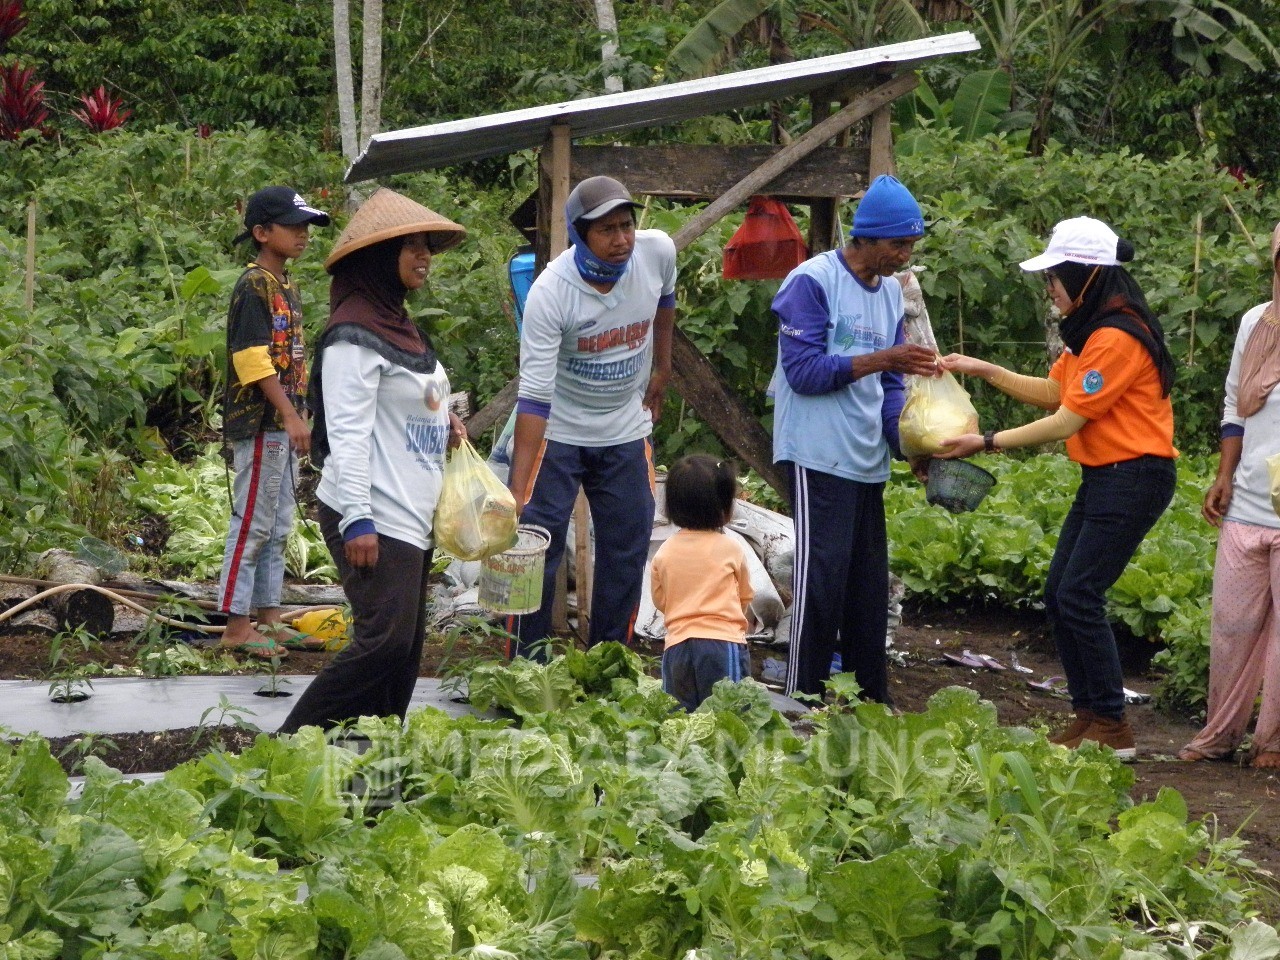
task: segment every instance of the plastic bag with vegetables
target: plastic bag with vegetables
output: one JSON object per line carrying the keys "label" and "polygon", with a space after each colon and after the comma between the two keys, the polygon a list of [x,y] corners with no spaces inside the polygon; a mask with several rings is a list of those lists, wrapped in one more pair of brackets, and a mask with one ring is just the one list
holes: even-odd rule
{"label": "plastic bag with vegetables", "polygon": [[945,372],[939,377],[909,377],[908,396],[900,416],[899,429],[902,453],[909,458],[932,455],[942,452],[941,441],[976,432],[978,428],[978,415],[967,393],[950,372]]}
{"label": "plastic bag with vegetables", "polygon": [[479,560],[505,551],[517,542],[517,522],[515,498],[466,439],[450,454],[445,466],[441,493],[434,516],[433,531],[437,548],[462,561]]}

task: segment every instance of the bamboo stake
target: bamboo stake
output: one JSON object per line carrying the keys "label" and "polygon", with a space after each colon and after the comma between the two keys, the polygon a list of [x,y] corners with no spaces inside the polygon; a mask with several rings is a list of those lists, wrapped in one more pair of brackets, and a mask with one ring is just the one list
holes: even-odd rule
{"label": "bamboo stake", "polygon": [[1198,211],[1196,219],[1196,228],[1193,263],[1193,287],[1192,291],[1193,305],[1190,317],[1189,342],[1187,360],[1189,366],[1194,365],[1195,337],[1196,329],[1197,309],[1194,303],[1198,295],[1198,286],[1200,271],[1203,234],[1203,214]]}
{"label": "bamboo stake", "polygon": [[1253,253],[1258,256],[1262,256],[1255,242],[1251,234],[1246,227],[1228,196],[1224,195],[1223,199],[1228,209]]}
{"label": "bamboo stake", "polygon": [[25,280],[25,306],[28,313],[34,310],[35,251],[36,237],[36,216],[37,204],[34,198],[29,201],[27,215],[26,275]]}

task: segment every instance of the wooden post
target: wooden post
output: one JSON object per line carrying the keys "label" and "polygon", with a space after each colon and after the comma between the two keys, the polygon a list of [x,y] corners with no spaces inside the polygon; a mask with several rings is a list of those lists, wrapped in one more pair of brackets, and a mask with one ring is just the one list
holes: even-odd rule
{"label": "wooden post", "polygon": [[896,175],[896,164],[893,151],[891,121],[891,113],[892,107],[890,103],[873,112],[871,121],[869,181],[882,174]]}
{"label": "wooden post", "polygon": [[27,228],[25,294],[24,304],[28,312],[33,311],[34,307],[35,255],[36,239],[36,216],[37,206],[36,199],[29,200],[27,215]]}
{"label": "wooden post", "polygon": [[[563,212],[570,189],[571,131],[567,124],[553,124],[540,156],[540,199],[546,202],[538,203],[538,247],[542,247],[544,236],[546,262],[538,264],[538,270],[568,248],[568,237]],[[584,494],[579,490],[574,508],[575,552],[575,576],[578,611],[578,633],[585,641],[589,634],[591,584],[593,572],[589,527],[589,508]],[[567,590],[567,567],[562,563],[558,573],[552,619],[553,630],[564,630],[568,627],[565,597]]]}
{"label": "wooden post", "polygon": [[[829,250],[835,245],[837,200],[833,196],[813,200],[810,206],[810,220],[808,236],[809,252],[811,256]],[[831,112],[831,102],[835,92],[829,87],[813,93],[810,98],[811,110],[811,125],[819,124],[828,118]]]}

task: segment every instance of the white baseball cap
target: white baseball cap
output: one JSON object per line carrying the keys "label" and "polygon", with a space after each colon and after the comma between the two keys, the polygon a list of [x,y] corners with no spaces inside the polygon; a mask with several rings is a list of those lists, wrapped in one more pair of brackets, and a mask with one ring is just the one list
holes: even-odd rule
{"label": "white baseball cap", "polygon": [[1020,263],[1021,270],[1031,272],[1045,270],[1067,261],[1089,265],[1113,266],[1121,263],[1117,257],[1119,237],[1109,226],[1099,220],[1088,217],[1077,217],[1062,221],[1054,227],[1046,250],[1041,254]]}

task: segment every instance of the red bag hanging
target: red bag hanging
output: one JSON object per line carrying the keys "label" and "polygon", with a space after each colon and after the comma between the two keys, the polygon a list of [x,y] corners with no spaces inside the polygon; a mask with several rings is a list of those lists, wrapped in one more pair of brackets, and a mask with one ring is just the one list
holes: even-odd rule
{"label": "red bag hanging", "polygon": [[726,247],[723,260],[723,278],[728,279],[747,280],[784,279],[790,271],[808,258],[808,252],[802,236],[786,206],[772,197],[758,195],[752,197],[742,224],[735,233]]}

